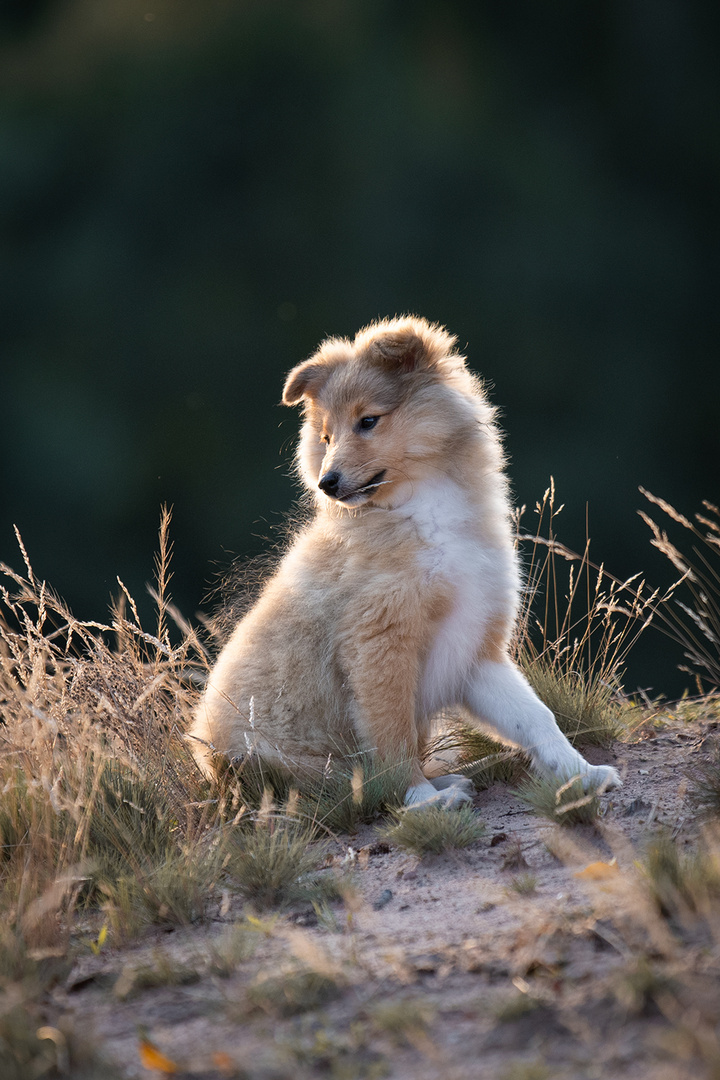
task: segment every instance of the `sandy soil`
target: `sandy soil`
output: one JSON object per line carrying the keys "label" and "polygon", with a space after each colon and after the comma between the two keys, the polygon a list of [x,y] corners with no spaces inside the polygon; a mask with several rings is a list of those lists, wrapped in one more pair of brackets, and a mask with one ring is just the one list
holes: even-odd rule
{"label": "sandy soil", "polygon": [[[124,950],[82,951],[67,981],[55,988],[48,1004],[52,1017],[93,1038],[125,1078],[159,1076],[141,1063],[139,1038],[144,1036],[178,1066],[176,1075],[212,1078],[392,1077],[401,1080],[600,1078],[619,1080],[693,1080],[706,1074],[681,1039],[684,1019],[657,1005],[656,996],[634,993],[648,965],[667,973],[680,962],[717,996],[718,949],[705,946],[687,959],[645,897],[635,864],[650,833],[664,826],[691,851],[699,829],[685,777],[703,754],[714,719],[647,721],[631,740],[608,751],[587,751],[590,761],[616,763],[625,785],[605,798],[600,828],[562,829],[537,817],[499,783],[475,797],[476,810],[486,825],[485,837],[469,849],[419,860],[380,841],[370,825],[334,846],[333,860],[353,869],[355,895],[320,912],[304,908],[249,924],[241,900],[226,893],[214,899],[210,920],[201,926],[152,934]],[[246,957],[219,974],[217,957],[228,956],[230,928],[239,925],[234,946]],[[281,973],[296,987],[296,999],[263,980]],[[297,972],[315,971],[314,981],[303,983]]]}

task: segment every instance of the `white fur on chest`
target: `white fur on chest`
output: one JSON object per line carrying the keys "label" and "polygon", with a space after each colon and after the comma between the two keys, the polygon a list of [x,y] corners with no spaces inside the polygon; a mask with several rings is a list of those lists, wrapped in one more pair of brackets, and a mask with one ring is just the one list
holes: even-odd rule
{"label": "white fur on chest", "polygon": [[470,506],[458,485],[445,481],[441,484],[424,487],[403,509],[412,521],[422,545],[417,557],[429,585],[438,577],[452,591],[452,608],[440,625],[429,650],[421,677],[419,711],[427,714],[462,700],[464,682],[475,664],[486,632],[499,617],[513,618],[517,592],[517,580],[514,556],[509,539],[505,548],[485,541],[477,509]]}

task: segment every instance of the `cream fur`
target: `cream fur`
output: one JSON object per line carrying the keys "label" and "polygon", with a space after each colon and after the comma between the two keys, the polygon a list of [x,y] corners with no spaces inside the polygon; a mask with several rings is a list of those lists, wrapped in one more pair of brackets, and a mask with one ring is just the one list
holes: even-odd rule
{"label": "cream fur", "polygon": [[360,746],[385,758],[410,757],[415,771],[407,805],[438,801],[450,807],[470,798],[461,780],[431,784],[422,773],[420,759],[433,714],[446,707],[464,705],[482,726],[508,744],[525,748],[539,770],[563,777],[579,774],[595,782],[620,783],[615,769],[590,766],[571,746],[508,655],[521,584],[512,538],[503,456],[493,409],[446,330],[409,317],[372,324],[351,340],[331,339],[288,376],[283,401],[304,404],[305,416],[298,451],[298,471],[317,501],[314,519],[301,530],[254,607],[238,625],[212,669],[189,736],[198,762],[209,775],[222,758],[254,752],[298,772],[321,768],[328,759]]}

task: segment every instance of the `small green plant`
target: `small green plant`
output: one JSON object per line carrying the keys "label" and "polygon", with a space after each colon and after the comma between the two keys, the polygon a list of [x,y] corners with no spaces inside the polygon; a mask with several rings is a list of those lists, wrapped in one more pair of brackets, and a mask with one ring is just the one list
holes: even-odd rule
{"label": "small green plant", "polygon": [[676,841],[666,831],[653,838],[640,865],[652,898],[659,911],[669,922],[672,928],[682,936],[714,936],[720,908],[720,848],[716,835],[706,834],[698,850],[688,854],[681,851]]}
{"label": "small green plant", "polygon": [[429,1002],[415,998],[407,998],[402,1000],[377,1002],[368,1012],[374,1029],[388,1036],[399,1045],[422,1046],[428,1042],[428,1032],[434,1018],[435,1012]]}
{"label": "small green plant", "polygon": [[521,800],[527,803],[538,815],[543,816],[558,824],[566,826],[595,824],[601,811],[597,788],[591,787],[585,792],[582,780],[578,777],[565,782],[534,776],[529,778],[514,791]]}
{"label": "small green plant", "polygon": [[535,875],[526,872],[526,873],[519,874],[512,878],[510,882],[509,887],[512,891],[522,896],[532,895],[536,891],[538,881]]}
{"label": "small green plant", "polygon": [[394,823],[381,831],[382,835],[398,846],[419,855],[442,852],[449,849],[467,847],[476,842],[484,835],[485,827],[471,807],[463,806],[455,811],[449,811],[441,807],[432,807],[402,812],[395,816]]}
{"label": "small green plant", "polygon": [[246,919],[228,928],[210,947],[210,969],[212,973],[224,978],[231,976],[239,965],[253,956],[257,948],[258,942],[258,931],[250,926]]}
{"label": "small green plant", "polygon": [[161,949],[155,949],[151,963],[135,964],[130,963],[125,965],[113,987],[113,993],[116,998],[123,1001],[140,994],[145,990],[157,987],[190,985],[199,981],[201,976],[197,965],[179,963]]}
{"label": "small green plant", "polygon": [[322,831],[341,832],[353,832],[360,823],[370,823],[383,813],[402,806],[405,792],[410,785],[411,769],[407,761],[392,762],[378,760],[373,754],[357,753],[350,758],[331,760],[321,777],[312,783],[305,783],[301,790],[300,808],[305,818]]}
{"label": "small green plant", "polygon": [[289,1016],[316,1009],[337,997],[342,988],[338,980],[329,974],[311,970],[302,970],[268,977],[250,987],[247,992],[248,1003],[252,1006],[274,1015]]}
{"label": "small green plant", "polygon": [[251,829],[237,830],[226,837],[223,866],[245,897],[259,910],[337,895],[337,882],[332,872],[317,870],[326,855],[326,846],[321,842],[316,842],[312,829],[294,822],[271,817]]}

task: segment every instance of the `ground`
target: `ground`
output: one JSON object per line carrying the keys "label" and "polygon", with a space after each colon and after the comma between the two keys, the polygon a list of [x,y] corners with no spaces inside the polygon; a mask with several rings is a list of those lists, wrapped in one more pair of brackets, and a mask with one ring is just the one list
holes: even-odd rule
{"label": "ground", "polygon": [[617,764],[624,787],[604,797],[600,825],[562,828],[532,814],[506,786],[498,784],[475,795],[475,809],[487,827],[483,838],[468,849],[420,859],[389,846],[374,825],[332,842],[332,863],[352,876],[346,901],[256,916],[229,891],[213,898],[209,922],[170,931],[158,930],[120,949],[97,944],[98,923],[90,920],[77,928],[77,957],[69,975],[53,988],[46,1002],[48,1022],[88,1037],[126,1079],[171,1073],[199,1078],[246,1077],[250,1080],[387,1077],[397,1080],[540,1080],[551,1077],[561,1080],[688,1080],[712,1074],[720,1059],[705,1039],[704,1009],[717,993],[720,958],[716,940],[679,939],[649,901],[639,867],[648,838],[664,828],[689,852],[694,849],[702,825],[686,779],[706,751],[717,720],[700,713],[689,718],[670,711],[646,719],[630,738],[608,750],[587,750],[589,760]]}

